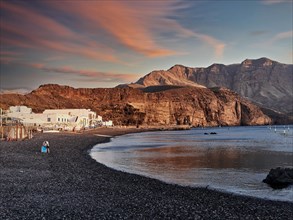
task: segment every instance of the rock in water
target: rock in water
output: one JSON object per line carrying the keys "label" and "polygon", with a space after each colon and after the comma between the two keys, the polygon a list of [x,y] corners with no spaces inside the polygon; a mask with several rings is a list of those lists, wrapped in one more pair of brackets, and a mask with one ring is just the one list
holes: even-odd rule
{"label": "rock in water", "polygon": [[275,169],[271,169],[269,173],[265,179],[264,178],[263,182],[266,183],[275,189],[281,189],[293,184],[293,169],[291,168],[281,168],[279,167]]}

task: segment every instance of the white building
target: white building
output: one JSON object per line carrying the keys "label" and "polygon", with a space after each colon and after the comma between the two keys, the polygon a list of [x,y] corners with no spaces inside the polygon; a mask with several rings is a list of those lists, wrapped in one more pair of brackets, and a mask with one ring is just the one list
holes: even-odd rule
{"label": "white building", "polygon": [[89,109],[48,109],[50,110],[45,110],[42,115],[46,115],[46,122],[48,123],[60,125],[65,125],[70,126],[75,128],[73,129],[79,130],[82,128],[87,128],[91,127],[94,123],[94,121],[96,118],[96,113],[92,111]]}
{"label": "white building", "polygon": [[9,113],[17,113],[15,114],[19,113],[26,114],[30,114],[32,113],[32,109],[27,107],[28,106],[13,106],[9,107]]}
{"label": "white building", "polygon": [[102,122],[103,126],[105,126],[109,127],[113,126],[113,121],[111,120],[106,121]]}
{"label": "white building", "polygon": [[88,128],[95,125],[98,122],[102,122],[102,117],[100,116],[96,117],[96,113],[88,109],[52,109],[46,110],[40,114],[36,114],[32,112],[31,108],[27,108],[26,106],[11,106],[6,116],[19,119],[25,125],[37,126],[48,127],[55,129],[75,130],[79,130],[83,128]]}
{"label": "white building", "polygon": [[8,110],[6,115],[9,117],[14,118],[23,118],[27,116],[28,115],[32,114],[32,109],[25,106],[13,106],[9,107],[9,110]]}
{"label": "white building", "polygon": [[22,121],[27,119],[31,118],[33,113],[32,114],[32,109],[25,106],[11,106],[6,112],[5,117],[6,117]]}

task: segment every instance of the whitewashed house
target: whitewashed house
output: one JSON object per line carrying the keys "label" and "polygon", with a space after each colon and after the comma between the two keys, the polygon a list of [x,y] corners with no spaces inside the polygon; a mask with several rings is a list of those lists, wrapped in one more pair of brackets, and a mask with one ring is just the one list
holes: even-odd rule
{"label": "whitewashed house", "polygon": [[39,123],[43,124],[42,120],[37,119],[32,111],[32,109],[27,107],[28,106],[10,106],[6,113],[6,117],[13,119],[19,120],[21,122],[25,125],[27,125]]}
{"label": "whitewashed house", "polygon": [[28,106],[10,106],[8,112],[12,114],[30,114],[32,113],[32,109],[27,107]]}
{"label": "whitewashed house", "polygon": [[75,130],[79,130],[83,128],[88,128],[94,125],[99,121],[102,122],[102,117],[100,116],[97,117],[95,112],[94,112],[89,109],[50,109],[46,110],[42,113],[38,114],[32,112],[32,109],[25,106],[11,106],[7,114],[8,117],[12,117],[17,119],[25,125],[30,126],[38,126],[50,128],[54,129]]}
{"label": "whitewashed house", "polygon": [[27,115],[31,115],[32,113],[32,109],[25,106],[11,106],[7,112],[7,114],[6,112],[7,117],[16,118],[23,118],[27,116]]}
{"label": "whitewashed house", "polygon": [[46,115],[48,124],[53,124],[61,126],[61,125],[65,128],[66,126],[75,130],[79,130],[83,128],[88,128],[92,126],[96,117],[96,113],[92,111],[89,109],[51,109],[43,111],[43,114]]}
{"label": "whitewashed house", "polygon": [[103,126],[112,127],[113,125],[113,121],[111,120],[107,120],[109,121],[103,121],[102,124]]}

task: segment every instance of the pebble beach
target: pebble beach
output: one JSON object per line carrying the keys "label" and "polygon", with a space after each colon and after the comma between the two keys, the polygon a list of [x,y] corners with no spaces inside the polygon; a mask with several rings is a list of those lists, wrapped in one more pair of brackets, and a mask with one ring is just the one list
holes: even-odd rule
{"label": "pebble beach", "polygon": [[[7,219],[293,219],[293,204],[289,202],[272,201],[230,194],[203,188],[182,187],[177,185],[167,184],[157,180],[113,170],[97,162],[90,157],[89,151],[95,144],[110,141],[110,136],[120,135],[132,132],[140,132],[144,129],[114,129],[106,128],[78,134],[64,133],[44,133],[36,134],[32,139],[23,141],[0,141],[0,219]],[[41,146],[44,140],[49,141],[51,154],[40,153]]]}

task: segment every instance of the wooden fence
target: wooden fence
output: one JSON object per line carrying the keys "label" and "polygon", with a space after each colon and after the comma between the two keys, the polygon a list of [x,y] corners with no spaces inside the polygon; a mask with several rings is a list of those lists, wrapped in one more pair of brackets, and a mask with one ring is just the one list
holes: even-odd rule
{"label": "wooden fence", "polygon": [[0,126],[0,130],[1,140],[14,141],[26,139],[31,139],[33,135],[33,128],[31,127],[26,127],[22,125],[7,125],[3,126]]}

